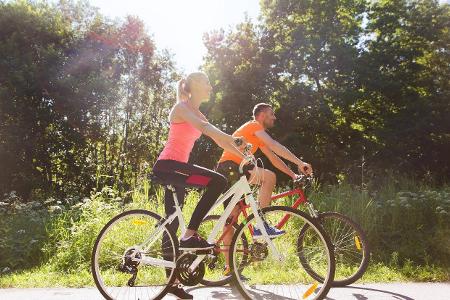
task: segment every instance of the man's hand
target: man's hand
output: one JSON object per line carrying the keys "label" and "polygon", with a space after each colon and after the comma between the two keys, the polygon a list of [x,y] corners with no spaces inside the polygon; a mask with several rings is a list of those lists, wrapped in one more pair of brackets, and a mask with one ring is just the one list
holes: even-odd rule
{"label": "man's hand", "polygon": [[312,174],[313,172],[312,166],[310,164],[303,162],[301,162],[298,166],[299,173],[302,173],[308,176]]}
{"label": "man's hand", "polygon": [[293,178],[291,179],[295,181],[298,177],[299,175],[291,171],[290,174],[291,172],[290,177]]}

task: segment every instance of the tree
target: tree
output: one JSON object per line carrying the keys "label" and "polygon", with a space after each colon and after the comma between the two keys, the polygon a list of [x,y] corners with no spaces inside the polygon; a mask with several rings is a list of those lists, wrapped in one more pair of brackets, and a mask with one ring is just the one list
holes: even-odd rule
{"label": "tree", "polygon": [[449,126],[446,117],[449,109],[448,96],[449,69],[448,44],[448,5],[440,5],[435,1],[385,1],[369,2],[364,0],[344,1],[268,1],[261,1],[261,21],[257,26],[247,20],[228,33],[214,32],[205,36],[205,44],[208,50],[204,67],[210,77],[214,87],[211,115],[214,121],[230,132],[240,125],[248,118],[252,106],[257,102],[270,102],[275,106],[278,122],[272,133],[280,141],[312,162],[321,177],[333,181],[341,177],[360,184],[362,164],[368,166],[373,177],[393,169],[417,176],[432,174],[436,177],[448,172]]}
{"label": "tree", "polygon": [[76,194],[86,195],[95,187],[101,188],[104,184],[114,185],[123,191],[135,183],[143,162],[151,162],[160,148],[159,140],[164,139],[166,124],[163,120],[170,103],[165,100],[174,98],[171,86],[177,77],[170,55],[166,52],[159,53],[139,19],[130,17],[123,22],[112,22],[104,18],[85,2],[62,1],[51,5],[44,2],[15,1],[0,4],[0,70],[0,163],[3,171],[0,176],[0,191],[18,190],[22,197],[28,199],[39,193]]}

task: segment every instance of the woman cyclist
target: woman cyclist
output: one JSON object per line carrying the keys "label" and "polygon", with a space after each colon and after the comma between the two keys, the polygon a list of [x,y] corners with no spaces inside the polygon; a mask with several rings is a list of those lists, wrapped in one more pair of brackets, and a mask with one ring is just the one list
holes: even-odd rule
{"label": "woman cyclist", "polygon": [[[208,77],[203,72],[196,72],[188,75],[185,79],[178,81],[177,102],[173,107],[169,115],[170,126],[168,139],[163,150],[153,168],[154,175],[175,186],[178,202],[183,206],[186,186],[204,186],[206,190],[195,208],[185,234],[180,238],[180,250],[195,250],[210,249],[215,246],[209,243],[196,232],[207,213],[227,185],[227,179],[222,175],[209,169],[188,163],[190,153],[196,140],[203,134],[209,136],[222,148],[243,159],[243,154],[236,148],[236,144],[240,144],[242,140],[224,133],[208,122],[205,116],[200,112],[199,107],[202,102],[208,101],[211,89]],[[168,216],[174,212],[174,201],[172,192],[166,189],[165,194],[165,212]],[[192,299],[191,295],[187,293],[180,287],[175,285],[168,291],[182,299]],[[175,220],[170,226],[176,232],[179,222]]]}

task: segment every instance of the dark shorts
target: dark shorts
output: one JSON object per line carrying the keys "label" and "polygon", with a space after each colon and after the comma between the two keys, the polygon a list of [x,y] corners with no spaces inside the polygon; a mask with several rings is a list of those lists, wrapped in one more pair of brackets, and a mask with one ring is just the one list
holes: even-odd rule
{"label": "dark shorts", "polygon": [[[239,172],[239,165],[233,161],[229,160],[217,164],[216,171],[217,172],[221,174],[227,178],[228,182],[228,184],[227,189],[228,189],[240,179],[241,175]],[[246,175],[247,179],[249,179],[251,174],[248,171],[253,169],[253,166],[246,165],[243,169],[245,175]],[[224,202],[224,208],[228,205],[231,199],[231,197]]]}

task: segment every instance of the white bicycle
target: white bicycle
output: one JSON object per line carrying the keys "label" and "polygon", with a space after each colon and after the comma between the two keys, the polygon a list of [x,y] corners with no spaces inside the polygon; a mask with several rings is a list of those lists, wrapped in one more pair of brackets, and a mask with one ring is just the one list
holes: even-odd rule
{"label": "white bicycle", "polygon": [[[334,277],[335,266],[334,255],[330,240],[321,227],[309,216],[301,211],[286,206],[276,206],[260,209],[257,202],[254,198],[247,178],[243,173],[243,166],[249,162],[257,165],[253,155],[241,163],[239,170],[242,175],[236,183],[215,202],[208,215],[231,196],[231,200],[224,212],[211,229],[207,239],[211,244],[217,241],[235,205],[244,201],[254,211],[236,227],[232,243],[229,247],[229,257],[233,279],[244,298],[251,299],[323,299],[327,294]],[[172,189],[175,202],[175,212],[166,218],[146,210],[130,210],[117,215],[106,224],[98,235],[93,249],[91,267],[96,286],[106,299],[160,299],[165,296],[169,287],[177,282],[186,286],[194,286],[202,281],[207,272],[209,277],[223,270],[213,270],[223,245],[216,244],[216,248],[210,250],[179,252],[177,235],[167,226],[178,217],[182,234],[186,228],[184,218],[173,187],[165,182],[160,182]],[[324,278],[323,283],[318,282],[308,274],[299,260],[297,251],[297,239],[304,224],[311,227],[304,239],[303,255],[307,255],[311,267]],[[276,224],[284,215],[289,215],[289,220],[284,226],[285,234],[274,239],[270,238],[266,230],[267,225]],[[257,238],[252,236],[256,227],[262,232]],[[285,289],[279,290],[279,284],[285,285]]]}

